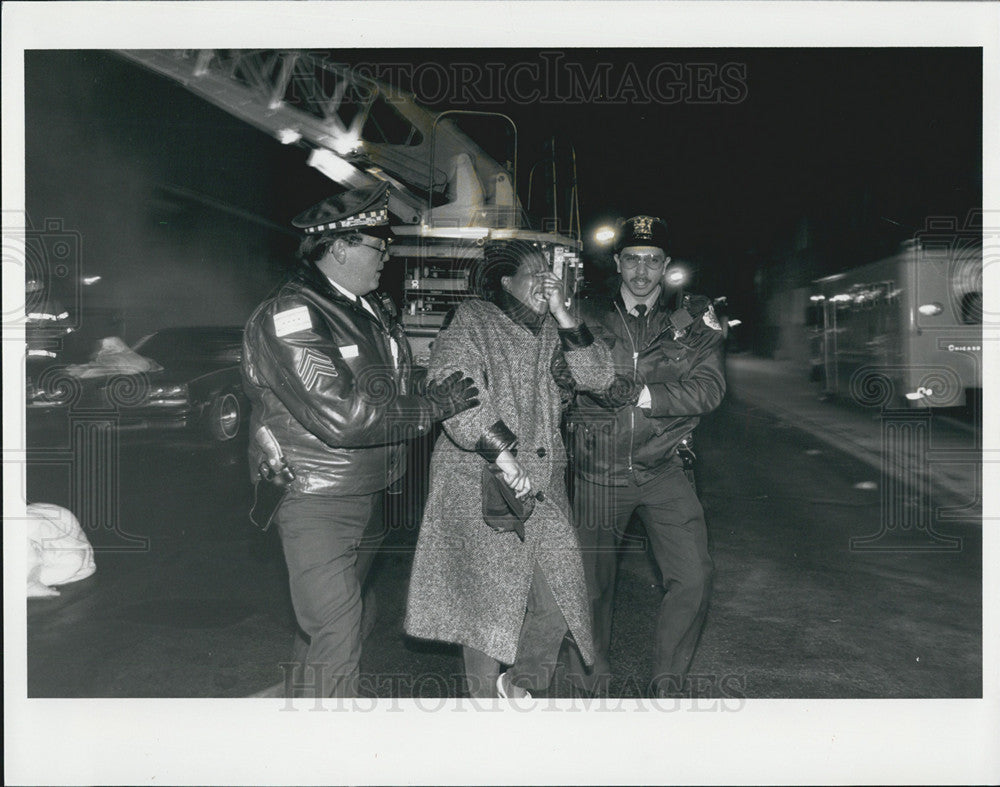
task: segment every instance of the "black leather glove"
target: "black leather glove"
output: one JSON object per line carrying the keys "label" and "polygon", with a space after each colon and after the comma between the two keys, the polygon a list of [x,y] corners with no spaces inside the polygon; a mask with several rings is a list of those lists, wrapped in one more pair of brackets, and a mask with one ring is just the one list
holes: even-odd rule
{"label": "black leather glove", "polygon": [[611,385],[600,397],[608,406],[616,408],[627,406],[634,406],[638,401],[642,387],[630,378],[622,375],[616,375]]}
{"label": "black leather glove", "polygon": [[462,372],[456,371],[443,380],[436,382],[427,382],[422,395],[426,402],[430,404],[433,420],[443,420],[480,404],[477,398],[479,391],[471,377],[463,377]]}

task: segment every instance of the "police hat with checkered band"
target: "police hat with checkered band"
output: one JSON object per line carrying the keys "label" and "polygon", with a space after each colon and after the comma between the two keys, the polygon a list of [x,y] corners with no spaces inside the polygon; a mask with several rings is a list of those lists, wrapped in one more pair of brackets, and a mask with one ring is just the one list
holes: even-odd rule
{"label": "police hat with checkered band", "polygon": [[306,235],[329,234],[348,232],[358,232],[379,237],[386,237],[390,235],[388,206],[389,192],[389,184],[384,182],[372,187],[353,189],[326,199],[303,212],[292,220],[293,226],[302,230]]}
{"label": "police hat with checkered band", "polygon": [[667,248],[667,228],[665,223],[662,219],[646,215],[638,215],[624,221],[616,236],[615,245],[615,253],[619,253],[625,248],[635,246],[645,246],[661,248],[666,254]]}

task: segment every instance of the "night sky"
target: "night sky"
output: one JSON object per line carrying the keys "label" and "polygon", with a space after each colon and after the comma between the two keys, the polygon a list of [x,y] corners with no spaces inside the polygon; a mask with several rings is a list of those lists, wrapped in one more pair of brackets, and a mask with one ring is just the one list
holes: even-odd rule
{"label": "night sky", "polygon": [[[919,230],[928,216],[964,216],[982,205],[982,53],[973,49],[798,49],[790,50],[571,49],[567,50],[340,50],[331,59],[380,70],[434,109],[483,109],[510,114],[519,129],[519,191],[524,199],[530,165],[546,157],[553,135],[560,166],[575,148],[584,232],[610,219],[646,211],[666,218],[674,239],[673,256],[692,261],[698,272],[694,288],[711,295],[727,295],[747,313],[757,309],[762,276],[772,290],[876,259]],[[83,272],[103,275],[102,283],[86,292],[87,304],[128,312],[125,332],[131,342],[150,329],[167,324],[241,322],[286,268],[295,240],[283,229],[298,211],[339,189],[305,164],[306,150],[285,146],[166,80],[108,52],[31,52],[26,56],[27,208],[32,222],[55,217],[81,235]],[[507,141],[483,130],[483,145],[493,154]],[[603,263],[597,248],[586,245],[595,270]]]}

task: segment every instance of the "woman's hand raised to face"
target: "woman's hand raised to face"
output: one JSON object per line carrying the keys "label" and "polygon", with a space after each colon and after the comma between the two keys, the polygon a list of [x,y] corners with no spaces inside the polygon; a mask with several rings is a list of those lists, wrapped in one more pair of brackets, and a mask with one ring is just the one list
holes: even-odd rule
{"label": "woman's hand raised to face", "polygon": [[577,322],[572,317],[567,309],[564,297],[563,282],[551,272],[542,273],[542,290],[547,300],[549,311],[557,321],[562,328],[577,328]]}

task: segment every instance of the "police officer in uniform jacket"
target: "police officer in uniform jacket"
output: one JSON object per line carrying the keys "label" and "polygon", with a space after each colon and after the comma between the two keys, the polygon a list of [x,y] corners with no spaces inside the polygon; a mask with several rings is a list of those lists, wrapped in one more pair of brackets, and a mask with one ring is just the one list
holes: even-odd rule
{"label": "police officer in uniform jacket", "polygon": [[570,673],[578,685],[595,692],[606,688],[611,672],[608,660],[618,550],[631,515],[636,511],[642,519],[667,592],[660,605],[655,634],[652,691],[659,694],[681,691],[705,617],[713,572],[703,511],[684,465],[693,455],[691,438],[700,416],[716,409],[726,390],[722,351],[723,333],[708,298],[685,294],[680,305],[663,287],[663,275],[668,262],[666,226],[656,217],[636,216],[625,222],[617,238],[615,259],[622,286],[613,295],[588,299],[583,306],[583,319],[595,335],[611,346],[616,370],[615,383],[603,393],[579,392],[567,420],[575,477],[574,515],[584,555],[585,572],[593,604],[596,659],[594,671],[587,673],[571,653]]}
{"label": "police officer in uniform jacket", "polygon": [[405,471],[405,439],[428,433],[433,423],[477,404],[472,380],[456,375],[431,387],[415,385],[409,345],[396,318],[374,294],[389,251],[388,184],[369,189],[356,189],[323,201],[297,217],[292,223],[306,233],[299,250],[303,266],[252,314],[245,331],[243,361],[244,386],[251,402],[251,435],[270,433],[271,438],[251,441],[250,466],[255,475],[262,462],[274,464],[276,451],[284,455],[294,479],[275,516],[288,566],[291,595],[299,629],[292,662],[307,667],[285,675],[285,692],[321,696],[355,696],[358,690],[362,608],[361,586],[383,533],[383,494]]}

